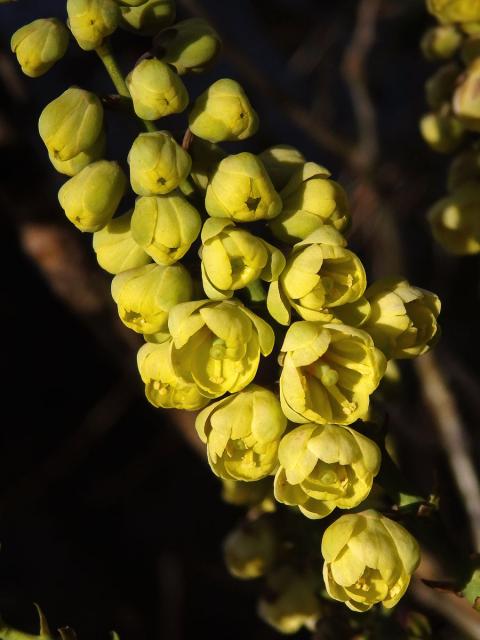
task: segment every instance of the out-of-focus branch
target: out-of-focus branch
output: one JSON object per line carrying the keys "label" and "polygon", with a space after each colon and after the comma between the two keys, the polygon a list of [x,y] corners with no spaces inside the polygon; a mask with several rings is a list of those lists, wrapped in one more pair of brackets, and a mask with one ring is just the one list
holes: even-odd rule
{"label": "out-of-focus branch", "polygon": [[463,500],[469,519],[475,550],[480,553],[480,487],[478,479],[468,446],[468,440],[454,396],[449,389],[442,371],[433,353],[428,353],[415,361],[415,366],[421,382],[421,388],[425,402],[429,409],[440,436],[450,465],[451,471]]}

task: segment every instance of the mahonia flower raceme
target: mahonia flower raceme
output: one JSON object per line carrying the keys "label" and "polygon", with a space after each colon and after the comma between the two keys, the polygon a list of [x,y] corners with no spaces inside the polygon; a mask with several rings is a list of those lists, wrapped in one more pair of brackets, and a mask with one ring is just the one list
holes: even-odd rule
{"label": "mahonia flower raceme", "polygon": [[127,184],[127,179],[119,165],[114,161],[99,160],[87,166],[65,183],[59,190],[58,199],[68,219],[80,230],[84,232],[95,232],[102,228],[110,221],[118,206],[125,192]]}
{"label": "mahonia flower raceme", "polygon": [[211,217],[228,218],[241,222],[248,222],[273,218],[279,214],[282,206],[281,198],[275,190],[271,181],[261,161],[254,155],[248,152],[244,152],[229,156],[221,161],[211,179],[206,191],[205,208]]}
{"label": "mahonia flower raceme", "polygon": [[134,240],[131,233],[131,223],[132,211],[129,211],[124,214],[113,219],[102,229],[93,234],[93,247],[99,264],[103,269],[112,274],[117,274],[134,268],[143,266],[153,261]]}
{"label": "mahonia flower raceme", "polygon": [[288,145],[275,145],[261,152],[258,157],[264,165],[276,190],[280,190],[284,188],[296,170],[302,167],[305,162],[305,158],[300,151]]}
{"label": "mahonia flower raceme", "polygon": [[395,358],[414,358],[428,351],[438,338],[439,328],[437,320],[441,307],[439,298],[433,293],[410,285],[407,280],[399,278],[387,278],[378,281],[368,288],[365,296],[370,305],[370,312],[367,320],[363,327],[372,337],[376,345],[385,355],[388,359]]}
{"label": "mahonia flower raceme", "polygon": [[477,183],[467,183],[457,189],[449,196],[440,200],[432,206],[428,213],[428,219],[435,239],[448,251],[454,254],[461,255],[475,254],[480,252],[480,218],[478,214],[480,205],[480,189]]}
{"label": "mahonia flower raceme", "polygon": [[273,281],[270,288],[267,304],[271,315],[282,324],[290,324],[290,305],[304,320],[332,322],[334,308],[359,300],[363,294],[367,284],[365,271],[361,262],[355,254],[345,248],[346,242],[342,235],[329,225],[324,225],[303,240],[295,245],[285,267],[281,273],[278,281]]}
{"label": "mahonia flower raceme", "polygon": [[177,188],[188,176],[191,166],[191,159],[188,153],[177,143],[169,132],[162,131],[147,133],[142,133],[135,140],[128,155],[128,162],[130,166],[130,178],[133,191],[141,196],[158,195],[164,195]]}
{"label": "mahonia flower raceme", "polygon": [[375,477],[379,471],[381,460],[380,450],[374,442],[350,428],[328,424],[320,425],[309,423],[295,428],[284,436],[280,443],[278,454],[280,466],[275,477],[275,497],[279,502],[298,507],[303,514],[312,519],[322,518],[330,514],[335,508],[350,509],[360,504],[369,494]]}
{"label": "mahonia flower raceme", "polygon": [[258,117],[241,86],[235,81],[231,79],[220,79],[214,83],[202,94],[197,98],[189,115],[189,127],[194,135],[211,142],[243,140],[255,134],[258,128]]}
{"label": "mahonia flower raceme", "polygon": [[173,65],[180,76],[188,72],[199,73],[204,71],[213,64],[221,50],[221,41],[219,36],[209,23],[201,18],[191,18],[179,22],[158,34],[154,40],[155,51],[165,63]]}
{"label": "mahonia flower raceme", "polygon": [[201,226],[200,214],[180,193],[175,192],[164,196],[146,196],[137,198],[131,223],[132,237],[145,252],[152,257],[155,262],[165,265],[173,264],[185,255],[200,232]]}
{"label": "mahonia flower raceme", "polygon": [[280,398],[283,410],[288,419],[298,423],[313,422],[321,424],[329,423],[350,424],[364,415],[369,408],[369,396],[377,387],[385,371],[386,360],[382,352],[376,348],[370,335],[364,331],[340,324],[324,324],[320,322],[299,321],[292,324],[288,330],[281,348],[283,365],[280,380]]}
{"label": "mahonia flower raceme", "polygon": [[187,91],[180,77],[166,64],[155,58],[149,58],[141,61],[125,79],[132,98],[136,115],[146,120],[155,120],[168,115],[184,111],[188,104],[189,99]]}
{"label": "mahonia flower raceme", "polygon": [[272,567],[275,559],[277,542],[272,523],[267,516],[260,517],[252,521],[246,521],[228,534],[223,544],[224,561],[230,573],[237,578],[246,580],[261,577]]}
{"label": "mahonia flower raceme", "polygon": [[156,407],[167,408],[173,408],[185,410],[195,410],[202,409],[211,400],[200,393],[199,387],[193,381],[187,381],[175,372],[171,359],[171,352],[173,343],[170,337],[163,342],[146,344],[141,347],[137,356],[137,363],[141,378],[145,385],[145,393],[149,402]]}
{"label": "mahonia flower raceme", "polygon": [[277,396],[270,391],[256,385],[250,385],[247,389],[212,404],[202,411],[196,419],[196,429],[201,440],[207,445],[208,461],[215,474],[222,478],[245,481],[259,480],[274,472],[278,463],[277,453],[280,440],[288,422],[283,414]]}
{"label": "mahonia flower raceme", "polygon": [[38,77],[47,72],[57,61],[63,57],[67,49],[69,39],[68,32],[62,22],[54,18],[36,20],[18,29],[11,38],[11,49],[15,54],[24,74],[31,77]]}
{"label": "mahonia flower raceme", "polygon": [[412,574],[418,566],[420,559],[420,552],[418,544],[415,539],[404,527],[372,510],[361,513],[342,516],[326,529],[322,542],[322,554],[325,560],[324,569],[324,578],[327,591],[332,598],[344,602],[351,610],[361,612],[367,611],[374,605],[381,602],[386,609],[396,605],[407,589]]}
{"label": "mahonia flower raceme", "polygon": [[143,2],[123,2],[122,4],[131,5],[121,7],[121,21],[120,26],[126,29],[140,34],[146,36],[153,36],[160,30],[170,25],[175,19],[176,12],[174,0],[146,0]]}
{"label": "mahonia flower raceme", "polygon": [[227,392],[232,393],[242,390],[252,381],[256,374],[261,354],[267,357],[272,351],[275,337],[272,328],[264,321],[237,300],[233,299],[228,301],[216,302],[203,300],[179,304],[171,310],[168,325],[173,341],[171,356],[173,366],[177,374],[189,382],[195,382],[205,397],[216,398]]}
{"label": "mahonia flower raceme", "polygon": [[43,109],[39,119],[39,133],[50,155],[63,161],[69,160],[91,148],[98,141],[103,125],[103,109],[99,98],[94,94],[76,87],[71,87]]}
{"label": "mahonia flower raceme", "polygon": [[120,318],[125,325],[136,332],[146,334],[166,334],[168,338],[167,327],[168,313],[176,304],[190,300],[192,295],[192,282],[188,271],[181,265],[162,266],[154,264],[148,264],[121,273],[115,276],[112,281],[112,296],[117,305]]}
{"label": "mahonia flower raceme", "polygon": [[267,623],[283,634],[295,634],[303,627],[313,631],[321,614],[319,598],[316,594],[319,586],[313,572],[306,570],[301,572],[288,565],[283,565],[267,575],[265,595],[261,597],[258,607],[258,615]]}
{"label": "mahonia flower raceme", "polygon": [[288,243],[294,243],[304,239],[324,224],[329,224],[333,226],[339,231],[344,231],[348,226],[350,218],[347,197],[342,187],[337,183],[329,179],[331,173],[323,167],[313,162],[307,162],[296,171],[280,193],[283,203],[282,213],[269,224],[276,238]]}
{"label": "mahonia flower raceme", "polygon": [[202,245],[200,253],[202,261],[202,277],[204,292],[212,299],[224,299],[232,296],[234,291],[245,287],[258,278],[268,280],[277,279],[285,265],[285,258],[280,251],[262,239],[255,236],[246,230],[235,226],[232,221],[216,218],[208,218],[204,225],[201,233]]}
{"label": "mahonia flower raceme", "polygon": [[92,50],[100,46],[105,38],[116,30],[120,21],[120,9],[114,0],[67,0],[67,4],[68,24],[72,32],[80,47],[85,50]]}

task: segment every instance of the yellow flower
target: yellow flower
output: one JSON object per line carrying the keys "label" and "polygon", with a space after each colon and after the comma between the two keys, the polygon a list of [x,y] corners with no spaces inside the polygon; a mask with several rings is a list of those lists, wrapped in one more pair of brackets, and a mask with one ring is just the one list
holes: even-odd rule
{"label": "yellow flower", "polygon": [[68,219],[80,230],[84,232],[94,232],[99,230],[109,222],[116,210],[126,190],[127,180],[121,168],[117,163],[104,160],[99,160],[87,166],[76,175],[68,180],[59,190],[58,199]]}
{"label": "yellow flower", "polygon": [[165,194],[177,188],[188,176],[191,166],[191,160],[188,154],[174,139],[170,133],[162,131],[148,133],[142,133],[135,139],[128,156],[128,162],[130,166],[130,177],[133,190],[138,194],[144,196]]}
{"label": "yellow flower", "polygon": [[396,605],[404,594],[409,584],[411,576],[419,564],[420,552],[418,544],[411,534],[399,524],[372,510],[360,513],[342,516],[326,529],[322,542],[322,554],[325,560],[324,569],[324,578],[327,591],[332,598],[343,602],[353,611],[363,612],[368,610],[374,605],[381,602],[386,609]]}
{"label": "yellow flower", "polygon": [[162,266],[154,264],[148,264],[121,273],[115,276],[112,281],[112,296],[117,305],[120,318],[125,325],[138,333],[147,334],[166,333],[169,311],[177,304],[191,299],[192,291],[192,283],[189,273],[182,265]]}
{"label": "yellow flower", "polygon": [[444,23],[464,23],[480,21],[480,0],[427,0],[427,8],[438,20]]}
{"label": "yellow flower", "polygon": [[282,202],[271,181],[261,161],[254,155],[248,152],[243,152],[238,154],[229,156],[221,161],[211,179],[206,192],[205,206],[210,216],[221,218],[228,218],[242,222],[248,222],[273,218],[281,212]]}
{"label": "yellow flower", "polygon": [[283,202],[283,209],[281,213],[270,225],[274,235],[284,242],[294,243],[304,239],[323,224],[329,224],[339,231],[345,230],[349,223],[349,210],[347,197],[342,187],[337,183],[329,179],[330,173],[322,166],[308,161],[295,172],[280,194]]}
{"label": "yellow flower", "polygon": [[120,9],[114,0],[67,0],[68,23],[73,35],[82,49],[87,50],[92,50],[100,46],[105,38],[114,32],[118,26],[120,21]]}
{"label": "yellow flower", "polygon": [[420,131],[423,138],[430,147],[437,152],[442,153],[451,153],[458,147],[464,138],[465,134],[465,130],[464,126],[457,117],[450,113],[441,111],[436,113],[429,113],[423,116],[420,121]]}
{"label": "yellow flower", "polygon": [[305,159],[302,153],[298,150],[288,145],[275,145],[265,150],[258,156],[263,163],[271,179],[275,189],[280,190],[284,188],[294,173],[305,163]]}
{"label": "yellow flower", "polygon": [[449,59],[453,56],[460,46],[462,42],[462,36],[455,26],[451,25],[440,25],[427,30],[421,40],[421,47],[423,54],[427,60],[433,61]]}
{"label": "yellow flower", "polygon": [[477,183],[467,183],[454,191],[451,195],[435,203],[428,213],[428,217],[434,237],[446,250],[454,254],[461,255],[475,254],[480,252],[480,219],[478,214],[480,205],[480,189]]}
{"label": "yellow flower", "polygon": [[50,103],[43,110],[39,119],[39,133],[49,152],[55,158],[63,161],[68,160],[89,149],[97,142],[102,130],[103,120],[103,109],[99,98],[93,93],[75,87],[71,87]]}
{"label": "yellow flower", "polygon": [[72,157],[70,160],[62,160],[57,157],[51,152],[49,152],[49,158],[53,166],[58,172],[71,177],[75,175],[88,165],[97,160],[101,159],[105,152],[106,142],[106,136],[104,130],[102,130],[96,142],[89,148]]}
{"label": "yellow flower", "polygon": [[319,598],[316,593],[318,587],[314,576],[310,571],[300,572],[292,567],[285,565],[276,569],[266,577],[266,594],[259,600],[258,614],[265,622],[283,634],[293,634],[298,632],[303,626],[313,632],[321,613]]}
{"label": "yellow flower", "polygon": [[[340,233],[329,225],[323,225],[304,240],[296,244],[285,268],[280,275],[279,284],[288,302],[304,320],[331,322],[336,307],[355,302],[361,298],[366,288],[366,276],[362,263],[356,255],[345,248],[346,242]],[[281,324],[285,323],[284,316],[289,318],[289,311],[286,305],[284,313],[274,315]],[[276,307],[269,306],[273,316]]]}
{"label": "yellow flower", "polygon": [[211,142],[242,140],[254,135],[258,128],[258,117],[241,86],[236,81],[229,79],[221,79],[210,86],[195,102],[189,116],[189,126],[194,135]]}
{"label": "yellow flower", "polygon": [[265,356],[271,353],[274,343],[274,332],[268,324],[236,300],[217,302],[203,300],[177,305],[170,313],[168,326],[173,339],[172,356],[173,365],[178,375],[188,381],[195,382],[206,397],[217,398],[227,392],[234,393],[243,389],[252,381],[256,374],[261,354]]}
{"label": "yellow flower", "polygon": [[258,278],[269,280],[278,278],[279,274],[285,265],[285,259],[280,251],[260,238],[243,229],[237,228],[232,221],[215,218],[208,218],[204,225],[201,236],[203,244],[201,250],[203,287],[208,297],[212,299],[221,299],[231,297],[234,291],[245,287]]}
{"label": "yellow flower", "polygon": [[188,104],[189,99],[187,91],[180,77],[166,64],[155,58],[142,60],[126,78],[126,83],[131,94],[136,115],[146,120],[155,120],[168,115],[184,111]]}
{"label": "yellow flower", "polygon": [[465,73],[461,75],[460,80],[453,96],[453,110],[455,114],[466,128],[473,131],[480,132],[480,98],[478,94],[478,86],[480,82],[480,61],[477,57],[468,67]]}
{"label": "yellow flower", "polygon": [[441,306],[440,301],[436,295],[430,292],[410,285],[406,280],[399,278],[387,278],[378,281],[368,288],[365,296],[370,304],[370,314],[363,327],[372,337],[377,347],[381,349],[387,358],[411,358],[419,356],[429,350],[438,336],[439,329],[437,321]]}
{"label": "yellow flower", "polygon": [[277,543],[273,526],[267,516],[262,516],[252,521],[245,521],[238,527],[229,533],[223,544],[224,561],[230,573],[237,578],[246,580],[261,577],[271,568],[275,560]]}
{"label": "yellow flower", "polygon": [[292,324],[288,330],[281,349],[283,353],[283,367],[280,380],[280,398],[284,412],[288,419],[298,423],[308,422],[346,424],[350,424],[364,415],[369,407],[369,396],[377,387],[385,371],[386,360],[382,352],[375,347],[372,338],[364,331],[340,324],[326,324],[315,322],[300,321]]}
{"label": "yellow flower", "polygon": [[36,20],[18,29],[11,38],[11,49],[16,55],[23,72],[29,77],[38,77],[47,72],[57,61],[63,57],[67,49],[69,39],[68,32],[62,22],[55,18]]}
{"label": "yellow flower", "polygon": [[185,255],[199,234],[201,226],[201,219],[197,210],[181,195],[176,193],[163,196],[147,196],[141,197],[136,200],[131,226],[133,239],[158,263],[165,265],[173,264]]}
{"label": "yellow flower", "polygon": [[151,258],[133,239],[130,227],[131,223],[132,211],[128,212],[118,217],[113,219],[102,229],[93,234],[93,246],[99,265],[108,272],[112,274],[117,274],[134,268],[143,266],[151,262]]}
{"label": "yellow flower", "polygon": [[165,27],[169,26],[175,19],[175,4],[174,0],[146,0],[143,2],[123,2],[131,6],[120,7],[121,11],[121,26],[126,29],[147,36],[153,36]]}
{"label": "yellow flower", "polygon": [[219,36],[209,23],[201,18],[191,18],[179,22],[158,34],[155,39],[155,47],[157,54],[165,62],[174,66],[180,75],[190,72],[198,73],[206,70],[213,64],[221,49],[221,41]]}
{"label": "yellow flower", "polygon": [[215,474],[222,478],[246,481],[256,481],[273,473],[278,465],[277,451],[280,439],[286,427],[287,422],[276,395],[270,391],[256,385],[251,385],[246,389],[210,405],[199,414],[196,420],[196,428],[201,440],[206,443],[209,463]]}
{"label": "yellow flower", "polygon": [[156,407],[173,408],[192,411],[203,408],[210,400],[201,394],[196,384],[185,380],[175,372],[171,360],[172,340],[168,339],[160,344],[147,343],[140,348],[137,357],[137,361],[140,374],[145,386],[145,393],[149,402]]}
{"label": "yellow flower", "polygon": [[375,477],[379,471],[381,460],[380,450],[374,442],[350,428],[328,424],[320,425],[309,423],[295,428],[284,436],[281,440],[278,453],[280,466],[275,477],[275,497],[280,502],[298,507],[303,514],[309,518],[316,519],[326,517],[336,508],[349,509],[359,505],[369,494]]}

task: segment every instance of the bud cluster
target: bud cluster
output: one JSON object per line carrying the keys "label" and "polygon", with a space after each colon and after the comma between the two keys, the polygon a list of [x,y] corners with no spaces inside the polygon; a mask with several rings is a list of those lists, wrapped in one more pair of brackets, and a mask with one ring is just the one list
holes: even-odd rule
{"label": "bud cluster", "polygon": [[422,118],[420,128],[423,138],[438,153],[455,154],[450,165],[447,182],[448,194],[432,206],[428,214],[428,218],[434,238],[449,252],[458,255],[477,254],[480,250],[480,218],[478,211],[480,200],[480,150],[479,146],[480,120],[480,97],[477,89],[480,79],[480,4],[472,0],[427,0],[427,8],[437,19],[439,24],[429,29],[424,35],[421,46],[424,55],[428,60],[442,64],[426,82],[426,100],[431,111]]}
{"label": "bud cluster", "polygon": [[[367,418],[371,400],[391,360],[417,357],[432,347],[438,335],[439,299],[432,293],[413,286],[402,278],[385,279],[369,285],[361,259],[348,247],[349,205],[346,193],[323,166],[306,160],[298,150],[282,144],[257,153],[242,151],[229,154],[220,143],[244,141],[256,133],[260,121],[244,89],[232,78],[219,79],[191,101],[184,79],[210,68],[220,49],[220,38],[206,22],[197,18],[174,23],[175,9],[172,0],[67,0],[68,26],[81,48],[104,55],[108,37],[118,26],[154,37],[152,50],[131,69],[124,82],[134,113],[149,129],[132,140],[127,166],[105,158],[106,140],[102,101],[92,92],[73,85],[44,108],[39,120],[39,132],[54,168],[69,177],[59,191],[59,202],[69,220],[81,231],[93,234],[93,247],[100,266],[113,276],[111,289],[121,322],[146,340],[138,353],[138,368],[149,401],[156,407],[200,411],[195,424],[213,472],[223,480],[226,500],[271,511],[277,501],[310,520],[320,520],[338,509],[353,509],[368,499],[381,465],[380,446],[358,430],[358,422]],[[358,612],[380,602],[390,608],[400,599],[419,560],[416,542],[403,528],[371,510],[339,518],[323,536],[324,578],[328,594]],[[264,575],[272,597],[261,599],[260,615],[278,629],[289,634],[304,625],[312,627],[320,614],[321,576],[314,566],[307,572],[276,560],[278,548],[273,529],[263,517],[229,537],[225,549],[231,573],[245,579]],[[66,50],[66,27],[51,19],[36,21],[16,32],[11,44],[27,74],[40,76]],[[448,131],[470,129],[476,113],[463,105],[472,97],[467,85],[453,103],[461,102],[462,115],[442,112]],[[187,132],[182,138],[165,129],[162,118],[188,110]],[[133,208],[122,213],[120,204],[129,186],[136,197]],[[473,205],[474,187],[461,185],[463,195],[463,212]],[[443,109],[443,87],[433,86],[431,99]],[[440,48],[441,33],[430,47]],[[442,75],[451,84],[454,71]],[[455,49],[455,38],[449,37],[448,46]]]}

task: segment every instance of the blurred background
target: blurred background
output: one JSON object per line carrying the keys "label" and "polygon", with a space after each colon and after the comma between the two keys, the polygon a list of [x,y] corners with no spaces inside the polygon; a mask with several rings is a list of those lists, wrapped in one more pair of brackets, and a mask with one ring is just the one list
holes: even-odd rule
{"label": "blurred background", "polygon": [[[24,78],[9,48],[10,35],[20,26],[38,17],[66,17],[64,0],[21,0],[0,7],[0,172],[2,343],[2,426],[0,432],[0,611],[10,623],[33,632],[36,622],[32,602],[39,602],[54,627],[72,625],[82,640],[102,640],[115,628],[123,640],[192,639],[206,634],[210,640],[267,639],[280,637],[254,615],[259,587],[232,579],[222,564],[221,540],[242,515],[221,501],[219,483],[208,468],[196,443],[191,416],[153,409],[144,398],[135,362],[136,338],[121,326],[109,294],[110,278],[96,265],[89,234],[81,235],[65,219],[55,196],[64,179],[52,169],[36,128],[42,107],[74,83],[105,96],[114,91],[98,59],[71,42],[67,56],[41,79]],[[297,146],[308,159],[327,166],[350,195],[353,212],[352,247],[364,259],[370,279],[402,272],[414,284],[436,292],[441,297],[443,337],[435,352],[435,366],[402,364],[402,390],[388,406],[389,423],[406,474],[422,492],[440,494],[442,515],[457,546],[473,550],[478,540],[480,517],[475,491],[464,490],[458,457],[478,468],[479,454],[480,381],[478,377],[479,257],[453,258],[434,245],[425,217],[429,206],[444,194],[447,159],[430,152],[418,134],[418,119],[426,109],[423,86],[433,68],[421,58],[418,42],[431,21],[421,0],[234,0],[178,0],[178,18],[206,16],[224,39],[224,56],[210,73],[186,80],[192,99],[219,77],[234,77],[241,82],[260,116],[261,130],[244,148],[258,152],[275,143]],[[433,613],[434,638],[480,638],[478,622],[456,602],[418,585],[411,592],[417,608]],[[120,113],[108,112],[109,157],[124,162],[137,128]],[[120,31],[112,44],[126,73],[149,46],[148,40]],[[429,385],[440,370],[443,387],[436,397]],[[181,132],[185,120],[170,118],[166,125]],[[433,560],[425,572],[441,578],[441,571]]]}

